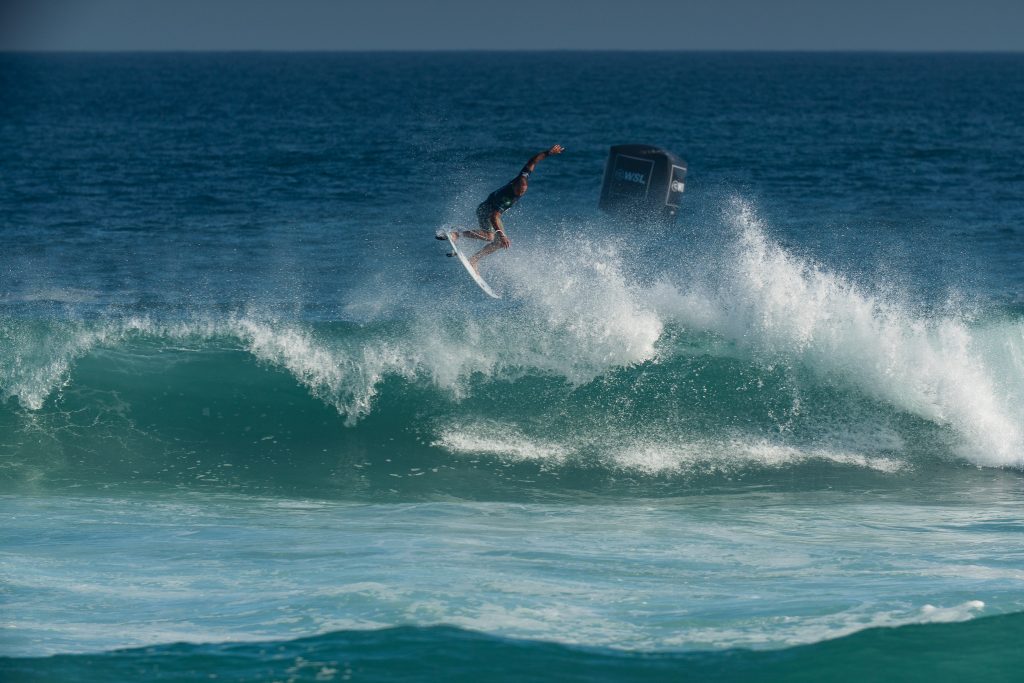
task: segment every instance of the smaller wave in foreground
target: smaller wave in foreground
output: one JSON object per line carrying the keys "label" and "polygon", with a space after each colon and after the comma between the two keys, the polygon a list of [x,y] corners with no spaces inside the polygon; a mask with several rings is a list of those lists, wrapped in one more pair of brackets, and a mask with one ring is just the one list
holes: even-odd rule
{"label": "smaller wave in foreground", "polygon": [[256,643],[176,644],[85,655],[61,655],[44,658],[0,658],[0,673],[10,683],[65,680],[89,682],[214,680],[225,681],[372,681],[381,683],[427,681],[687,681],[747,682],[770,681],[918,681],[936,683],[982,680],[992,683],[1018,681],[1024,658],[1019,645],[1024,636],[1024,614],[1018,613],[955,623],[933,623],[869,629],[839,639],[773,651],[731,650],[692,652],[632,652],[601,648],[579,648],[544,642],[506,639],[450,627],[406,627],[369,631],[342,631],[304,639]]}

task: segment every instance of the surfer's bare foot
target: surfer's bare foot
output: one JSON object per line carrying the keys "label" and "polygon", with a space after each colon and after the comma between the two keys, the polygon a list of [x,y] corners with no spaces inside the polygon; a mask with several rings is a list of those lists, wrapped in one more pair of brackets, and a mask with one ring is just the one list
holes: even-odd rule
{"label": "surfer's bare foot", "polygon": [[456,231],[450,231],[448,234],[448,240],[453,243],[457,242],[459,238],[459,233]]}

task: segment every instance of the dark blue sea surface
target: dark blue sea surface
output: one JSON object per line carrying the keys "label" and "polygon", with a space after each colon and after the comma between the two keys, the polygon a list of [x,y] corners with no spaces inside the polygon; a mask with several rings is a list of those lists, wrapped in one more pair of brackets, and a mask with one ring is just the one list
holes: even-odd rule
{"label": "dark blue sea surface", "polygon": [[[0,535],[0,671],[16,680],[457,680],[543,678],[590,680],[1012,680],[1024,610],[1024,252],[1024,55],[606,53],[225,54],[0,54],[0,506],[6,521]],[[612,217],[596,209],[609,145],[654,143],[687,159],[687,189],[673,225]],[[504,218],[513,247],[484,259],[480,272],[504,298],[487,299],[433,235],[438,228],[475,227],[474,208],[537,152],[559,142],[567,152],[539,162],[527,194]]]}

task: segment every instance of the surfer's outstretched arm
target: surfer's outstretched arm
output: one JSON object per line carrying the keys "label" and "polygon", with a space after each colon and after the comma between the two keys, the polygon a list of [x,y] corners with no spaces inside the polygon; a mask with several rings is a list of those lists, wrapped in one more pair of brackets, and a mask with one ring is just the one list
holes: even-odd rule
{"label": "surfer's outstretched arm", "polygon": [[561,154],[564,149],[561,145],[555,144],[549,150],[542,151],[530,158],[530,159],[523,168],[521,172],[528,174],[533,172],[537,163],[551,155]]}

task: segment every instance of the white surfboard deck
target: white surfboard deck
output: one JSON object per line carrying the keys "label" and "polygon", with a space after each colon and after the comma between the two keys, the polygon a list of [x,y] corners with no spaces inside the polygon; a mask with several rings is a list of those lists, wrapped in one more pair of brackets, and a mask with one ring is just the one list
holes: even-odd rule
{"label": "white surfboard deck", "polygon": [[456,244],[450,237],[451,233],[449,230],[448,235],[448,241],[453,253],[459,260],[476,283],[486,294],[495,299],[501,299],[502,297],[493,291],[487,283],[472,266],[467,258],[458,248]]}

